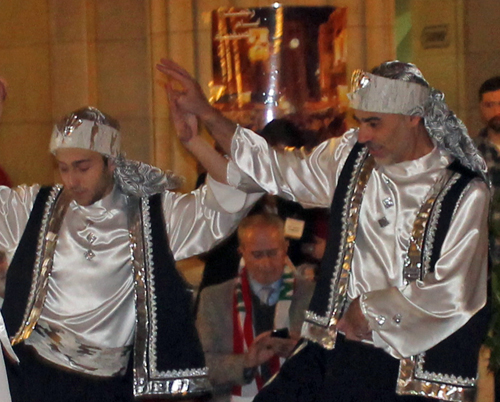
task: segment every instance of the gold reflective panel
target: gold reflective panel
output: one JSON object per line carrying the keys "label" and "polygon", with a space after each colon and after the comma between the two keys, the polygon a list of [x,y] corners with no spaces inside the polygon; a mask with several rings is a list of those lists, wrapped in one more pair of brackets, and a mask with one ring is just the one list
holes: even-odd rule
{"label": "gold reflective panel", "polygon": [[212,12],[212,33],[213,79],[210,85],[210,98],[212,103],[228,117],[245,127],[258,131],[273,119],[285,117],[293,121],[299,128],[313,131],[326,130],[332,121],[346,110],[348,104],[346,78],[346,35],[347,13],[346,8],[323,7],[289,7],[276,4],[270,7],[250,8],[223,7]]}

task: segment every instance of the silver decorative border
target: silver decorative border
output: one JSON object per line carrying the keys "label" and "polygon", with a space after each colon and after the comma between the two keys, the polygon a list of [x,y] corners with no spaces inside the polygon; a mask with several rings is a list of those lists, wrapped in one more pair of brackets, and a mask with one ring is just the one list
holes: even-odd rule
{"label": "silver decorative border", "polygon": [[153,244],[149,201],[147,197],[141,197],[139,202],[136,197],[129,197],[130,201],[129,205],[131,249],[134,269],[136,306],[136,337],[134,367],[134,396],[139,397],[160,395],[177,396],[189,395],[193,396],[205,394],[211,387],[208,377],[208,367],[180,370],[157,371],[157,311],[155,293],[155,280],[153,272]]}
{"label": "silver decorative border", "polygon": [[422,358],[419,356],[412,356],[412,357],[400,360],[400,365],[396,391],[397,395],[407,395],[422,396],[431,398],[435,398],[446,401],[459,402],[475,402],[476,390],[474,387],[475,382],[467,382],[469,379],[464,380],[459,377],[438,375],[434,373],[429,373],[422,370],[422,377],[417,379],[416,374],[423,363],[415,361]]}
{"label": "silver decorative border", "polygon": [[425,380],[429,381],[442,382],[458,386],[469,387],[474,387],[476,384],[476,379],[468,378],[457,377],[453,375],[449,375],[437,373],[426,371],[423,367],[425,363],[425,353],[422,353],[416,356],[416,362],[415,377],[418,379]]}
{"label": "silver decorative border", "polygon": [[363,195],[375,164],[374,158],[370,155],[365,147],[356,160],[354,170],[355,174],[352,175],[344,202],[344,207],[342,213],[342,234],[341,245],[330,287],[331,289],[328,308],[328,316],[330,317],[329,326],[331,327],[336,325],[345,303],[353,256],[357,229],[359,221],[359,216]]}
{"label": "silver decorative border", "polygon": [[345,303],[353,255],[360,208],[364,192],[375,164],[374,160],[369,154],[365,147],[357,157],[353,169],[343,205],[341,229],[341,238],[339,250],[330,285],[330,293],[326,315],[322,316],[312,311],[307,311],[305,321],[302,327],[302,336],[321,345],[327,349],[333,349],[335,345],[337,332],[336,325]]}
{"label": "silver decorative border", "polygon": [[155,278],[153,273],[154,265],[152,250],[153,250],[153,244],[151,228],[151,222],[149,202],[147,197],[141,197],[141,209],[143,225],[144,256],[147,294],[146,295],[149,307],[148,316],[149,319],[148,348],[149,363],[151,371],[151,375],[155,377],[162,376],[162,373],[158,372],[157,367],[157,346],[156,346],[158,327],[157,320],[157,310],[155,294]]}
{"label": "silver decorative border", "polygon": [[450,176],[436,199],[435,204],[431,212],[428,223],[428,228],[425,236],[422,259],[422,277],[428,273],[430,269],[430,263],[434,245],[435,235],[439,218],[441,214],[442,203],[444,198],[451,188],[458,180],[460,178],[460,174],[456,173]]}
{"label": "silver decorative border", "polygon": [[323,326],[327,326],[329,322],[329,317],[325,317],[321,316],[310,310],[307,310],[305,314],[305,320],[312,323]]}
{"label": "silver decorative border", "polygon": [[134,396],[162,396],[166,395],[171,396],[182,397],[188,395],[194,397],[198,395],[206,394],[208,388],[210,390],[210,383],[207,377],[202,377],[196,378],[179,378],[171,380],[159,380],[157,379],[149,381],[141,387],[134,383]]}
{"label": "silver decorative border", "polygon": [[134,364],[133,368],[134,376],[134,395],[139,396],[148,385],[149,373],[147,353],[149,318],[147,298],[146,279],[143,237],[143,221],[141,211],[140,198],[132,196],[128,198],[128,213],[131,259],[133,268],[134,288],[134,294],[136,309],[136,327],[134,347]]}
{"label": "silver decorative border", "polygon": [[[33,310],[36,302],[40,295],[40,279],[46,246],[47,236],[55,204],[63,188],[61,185],[55,185],[52,188],[46,202],[42,218],[41,229],[38,238],[38,242],[35,263],[32,276],[32,281],[26,307],[23,318],[23,324],[12,338],[11,342],[13,345],[19,343],[28,338],[36,325],[40,314],[36,314]],[[49,272],[44,273],[48,275]]]}
{"label": "silver decorative border", "polygon": [[[471,187],[474,180],[470,180],[460,195],[455,206],[455,208],[452,215],[452,219],[454,219],[459,208],[463,199],[470,188]],[[477,180],[479,181],[479,179],[474,179]]]}
{"label": "silver decorative border", "polygon": [[301,332],[301,336],[311,341],[315,342],[319,344],[323,347],[328,350],[333,350],[335,347],[337,332],[335,327],[327,327],[323,326],[310,322],[304,321]]}

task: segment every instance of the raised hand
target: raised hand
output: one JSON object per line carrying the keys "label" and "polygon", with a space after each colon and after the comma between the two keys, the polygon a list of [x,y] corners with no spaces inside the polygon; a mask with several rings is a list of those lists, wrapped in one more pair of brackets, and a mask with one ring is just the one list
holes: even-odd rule
{"label": "raised hand", "polygon": [[179,84],[182,89],[177,91],[172,90],[175,94],[175,103],[178,110],[177,116],[187,118],[183,113],[192,114],[198,117],[221,147],[228,156],[231,151],[231,141],[237,125],[233,122],[221,114],[216,108],[212,107],[203,92],[200,86],[192,76],[183,68],[173,61],[166,59],[162,59],[156,66],[158,70]]}
{"label": "raised hand", "polygon": [[176,101],[177,105],[181,111],[191,113],[203,119],[203,117],[214,112],[212,107],[205,96],[201,87],[187,71],[176,63],[167,59],[161,59],[160,62],[155,66],[158,70],[176,81],[181,85],[183,91],[176,91]]}
{"label": "raised hand", "polygon": [[174,90],[170,82],[164,85],[168,96],[170,111],[170,117],[174,125],[178,137],[181,142],[185,144],[193,139],[198,134],[198,126],[197,117],[191,113],[183,111],[179,105],[179,99],[182,95],[182,92]]}

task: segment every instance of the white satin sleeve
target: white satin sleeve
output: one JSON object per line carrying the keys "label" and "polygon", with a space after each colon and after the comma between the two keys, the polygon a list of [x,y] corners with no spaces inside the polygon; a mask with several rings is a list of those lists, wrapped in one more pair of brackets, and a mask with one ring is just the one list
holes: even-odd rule
{"label": "white satin sleeve", "polygon": [[247,194],[230,186],[217,182],[208,175],[206,184],[187,194],[168,192],[163,193],[162,200],[167,232],[171,249],[175,260],[181,260],[207,251],[232,233],[236,228],[239,222],[263,193]]}
{"label": "white satin sleeve", "polygon": [[9,262],[10,262],[17,247],[29,218],[35,199],[40,189],[40,185],[28,186],[23,185],[15,188],[11,188],[4,186],[0,186],[0,250],[5,251]]}
{"label": "white satin sleeve", "polygon": [[373,331],[373,339],[375,346],[382,348],[397,358],[406,357],[426,351],[455,332],[485,305],[487,292],[487,271],[488,237],[487,221],[489,200],[489,191],[484,183],[478,180],[472,182],[466,191],[455,213],[443,245],[440,257],[435,266],[435,271],[427,274],[423,280],[412,282],[408,285],[399,289],[395,287],[367,292],[361,296],[362,309]]}
{"label": "white satin sleeve", "polygon": [[339,139],[330,139],[317,146],[312,152],[308,153],[301,149],[293,149],[282,151],[275,151],[268,144],[264,138],[248,129],[238,126],[233,137],[231,148],[231,161],[228,167],[228,183],[248,192],[255,191],[256,184],[265,192],[298,202],[306,207],[330,207],[337,180],[343,165],[350,151],[357,140],[356,130],[351,130]]}

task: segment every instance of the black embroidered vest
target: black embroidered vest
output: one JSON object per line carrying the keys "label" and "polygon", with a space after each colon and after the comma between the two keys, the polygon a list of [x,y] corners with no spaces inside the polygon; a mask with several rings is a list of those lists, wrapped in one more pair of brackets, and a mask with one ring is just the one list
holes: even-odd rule
{"label": "black embroidered vest", "polygon": [[[336,333],[336,324],[342,313],[343,304],[346,299],[347,285],[350,272],[350,258],[354,249],[357,223],[356,216],[361,205],[363,193],[371,172],[373,162],[366,149],[362,144],[357,143],[351,151],[341,172],[333,199],[329,224],[329,238],[320,269],[318,282],[306,316],[302,334],[306,338],[318,343],[327,349],[335,348]],[[479,349],[487,332],[489,316],[489,304],[477,313],[459,330],[426,352],[401,360],[396,393],[403,395],[423,395],[453,401],[474,401]],[[423,237],[417,255],[401,268],[408,280],[422,279],[425,273],[433,271],[448,231],[455,208],[467,186],[477,175],[455,161],[448,168],[448,179],[428,205],[428,215],[422,214],[428,229],[422,233]],[[427,236],[431,224],[433,236]]]}

